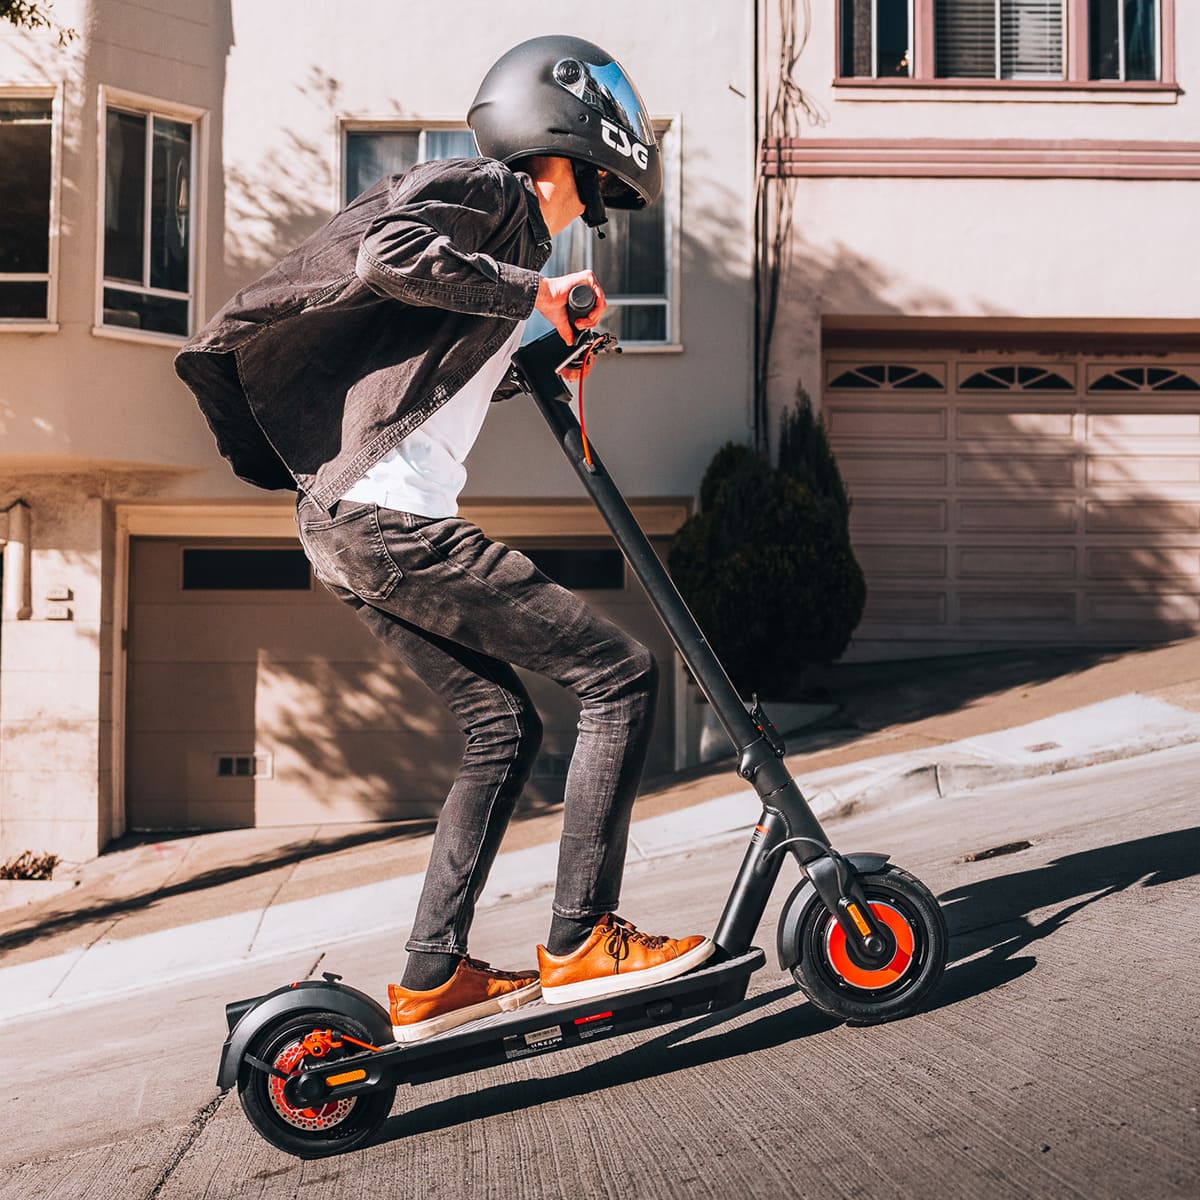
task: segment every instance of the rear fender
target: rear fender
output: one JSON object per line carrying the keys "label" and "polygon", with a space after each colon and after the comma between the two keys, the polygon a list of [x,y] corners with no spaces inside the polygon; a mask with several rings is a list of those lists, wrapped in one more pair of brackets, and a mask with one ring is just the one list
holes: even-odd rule
{"label": "rear fender", "polygon": [[303,981],[279,989],[261,998],[241,1014],[223,1046],[217,1080],[219,1088],[228,1089],[236,1083],[243,1057],[256,1036],[270,1024],[291,1014],[308,1010],[333,1012],[354,1020],[368,1030],[373,1043],[382,1046],[394,1041],[389,1014],[373,999],[357,989],[330,981]]}
{"label": "rear fender", "polygon": [[[777,951],[780,968],[785,971],[791,971],[799,962],[802,956],[800,933],[808,909],[814,903],[822,903],[813,885],[808,879],[802,879],[787,899],[781,912],[777,934]],[[855,853],[843,856],[859,875],[874,873],[883,869],[889,861],[889,855],[873,853]]]}

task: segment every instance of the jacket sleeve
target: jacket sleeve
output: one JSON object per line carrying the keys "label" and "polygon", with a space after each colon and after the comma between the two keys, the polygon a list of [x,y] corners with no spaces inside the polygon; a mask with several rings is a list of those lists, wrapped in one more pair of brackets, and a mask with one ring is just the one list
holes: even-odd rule
{"label": "jacket sleeve", "polygon": [[495,258],[486,250],[527,216],[528,199],[520,181],[508,170],[484,160],[452,160],[416,169],[398,181],[389,207],[374,220],[360,242],[356,265],[357,276],[376,293],[409,304],[519,320],[527,318],[533,310],[540,278],[538,273]]}

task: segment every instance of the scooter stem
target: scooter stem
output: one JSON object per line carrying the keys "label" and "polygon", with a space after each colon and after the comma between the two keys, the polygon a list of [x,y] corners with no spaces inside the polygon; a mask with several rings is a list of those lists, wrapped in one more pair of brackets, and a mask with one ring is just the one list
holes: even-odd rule
{"label": "scooter stem", "polygon": [[[765,741],[763,733],[747,711],[733,685],[592,444],[590,469],[585,463],[579,425],[569,406],[571,393],[555,370],[567,355],[559,334],[550,332],[516,352],[513,361],[533,399],[610,530],[620,550],[641,583],[677,649],[737,751],[743,755],[757,743]],[[769,760],[779,761],[772,748],[761,760],[746,764],[756,777]],[[774,791],[781,784],[776,780],[769,791]]]}

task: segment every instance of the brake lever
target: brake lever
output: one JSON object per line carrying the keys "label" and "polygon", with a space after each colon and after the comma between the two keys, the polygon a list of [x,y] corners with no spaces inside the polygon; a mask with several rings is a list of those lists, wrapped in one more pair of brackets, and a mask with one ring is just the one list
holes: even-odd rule
{"label": "brake lever", "polygon": [[581,368],[585,360],[599,354],[608,352],[621,353],[621,348],[616,337],[607,331],[589,329],[580,332],[575,344],[567,355],[554,370],[559,374],[565,371]]}

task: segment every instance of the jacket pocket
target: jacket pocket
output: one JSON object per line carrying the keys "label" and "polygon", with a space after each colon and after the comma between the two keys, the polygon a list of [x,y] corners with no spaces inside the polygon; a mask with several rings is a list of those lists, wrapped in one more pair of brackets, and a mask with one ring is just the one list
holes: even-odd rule
{"label": "jacket pocket", "polygon": [[365,505],[333,517],[307,521],[302,514],[298,519],[300,541],[321,582],[347,589],[367,601],[386,601],[401,581],[402,573],[386,550],[375,505]]}

